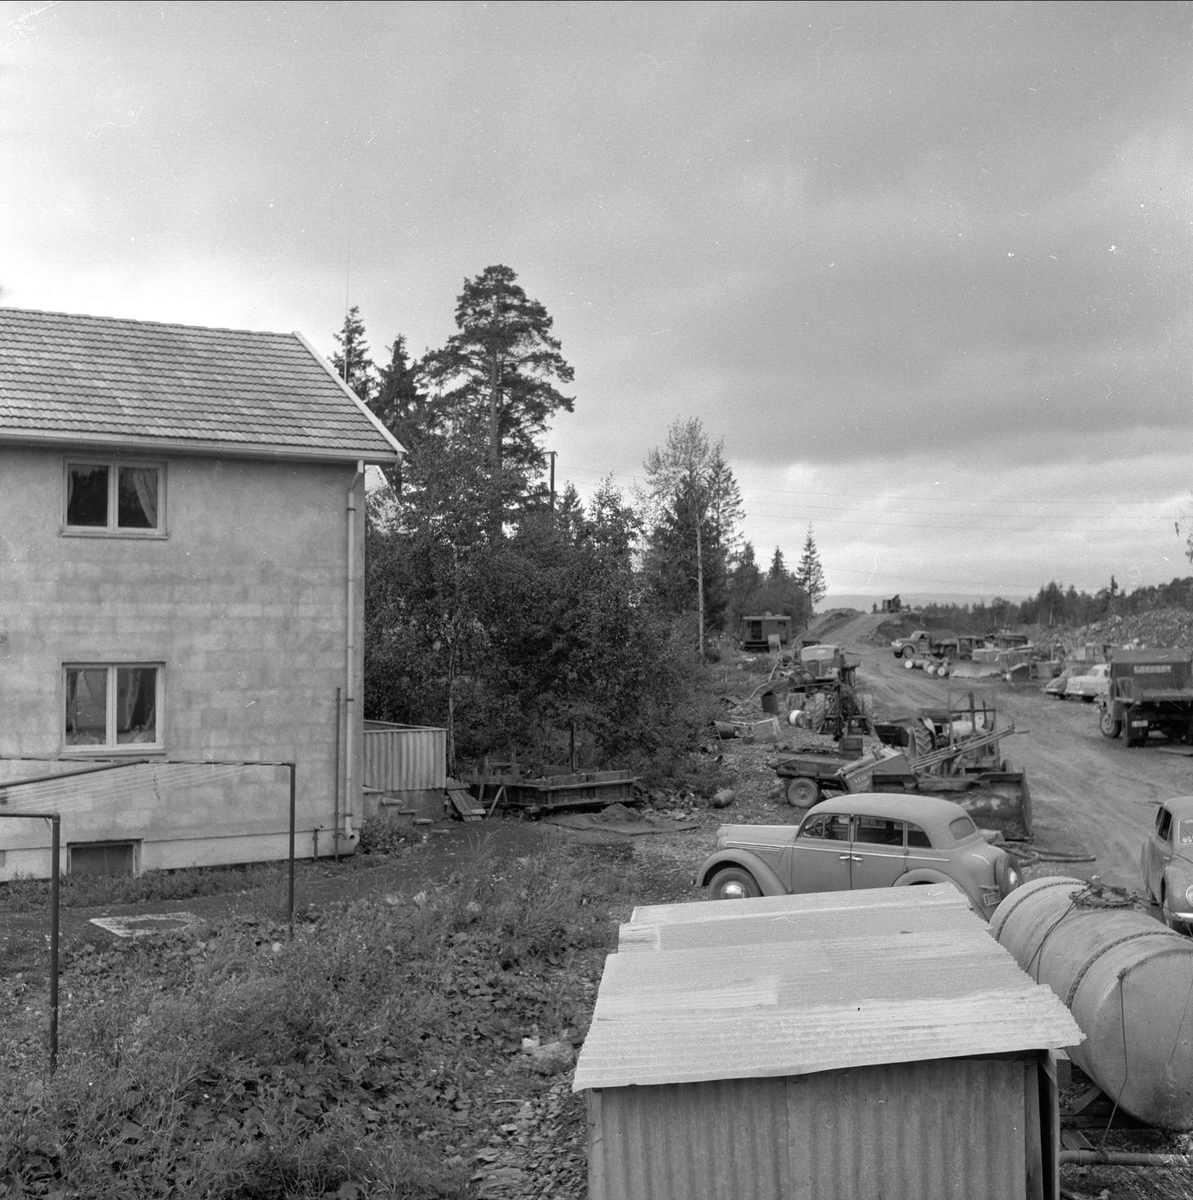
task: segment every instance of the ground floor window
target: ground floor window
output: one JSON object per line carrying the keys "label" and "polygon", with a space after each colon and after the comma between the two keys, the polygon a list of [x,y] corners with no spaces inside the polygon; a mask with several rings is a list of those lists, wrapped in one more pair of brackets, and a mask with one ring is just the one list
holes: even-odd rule
{"label": "ground floor window", "polygon": [[111,748],[128,745],[161,745],[161,666],[154,664],[67,664],[65,668],[65,709],[64,742],[67,747],[100,747]]}

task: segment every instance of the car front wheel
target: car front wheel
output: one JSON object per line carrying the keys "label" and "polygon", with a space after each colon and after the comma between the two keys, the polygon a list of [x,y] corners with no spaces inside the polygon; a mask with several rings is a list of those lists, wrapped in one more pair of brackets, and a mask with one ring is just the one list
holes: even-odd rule
{"label": "car front wheel", "polygon": [[762,893],[760,887],[749,871],[739,867],[728,867],[716,873],[708,887],[708,898],[712,900],[729,900],[760,897]]}
{"label": "car front wheel", "polygon": [[1102,735],[1108,738],[1117,738],[1121,731],[1121,721],[1115,719],[1110,707],[1104,707],[1101,712],[1099,722],[1099,728]]}
{"label": "car front wheel", "polygon": [[901,655],[904,659],[910,659],[914,657],[915,651],[914,647],[909,645],[902,648]]}

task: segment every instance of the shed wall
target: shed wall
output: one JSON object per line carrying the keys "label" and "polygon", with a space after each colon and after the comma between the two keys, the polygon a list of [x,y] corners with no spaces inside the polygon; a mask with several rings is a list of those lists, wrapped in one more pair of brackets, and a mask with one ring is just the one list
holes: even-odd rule
{"label": "shed wall", "polygon": [[758,1200],[950,1200],[962,1193],[970,1200],[1009,1200],[1034,1195],[1028,1181],[1029,1163],[1039,1180],[1040,1127],[1037,1060],[1011,1059],[950,1059],[776,1078],[608,1089],[589,1093],[589,1200],[719,1200],[732,1195]]}

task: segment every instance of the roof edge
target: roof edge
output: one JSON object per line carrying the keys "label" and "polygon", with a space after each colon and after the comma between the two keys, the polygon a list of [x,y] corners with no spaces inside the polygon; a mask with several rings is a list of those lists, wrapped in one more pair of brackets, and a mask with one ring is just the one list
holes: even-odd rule
{"label": "roof edge", "polygon": [[338,450],[324,448],[215,441],[143,437],[132,439],[118,435],[23,433],[0,430],[0,447],[11,446],[37,448],[109,451],[125,449],[138,453],[162,454],[166,453],[207,457],[316,462],[364,462],[370,465],[380,465],[400,462],[406,451],[389,435],[387,441],[398,446],[398,450],[388,454],[349,448]]}
{"label": "roof edge", "polygon": [[344,394],[351,400],[400,456],[405,456],[406,450],[373,412],[368,407],[346,384],[335,372],[330,363],[318,353],[306,338],[299,331],[294,331],[293,335],[336,383]]}

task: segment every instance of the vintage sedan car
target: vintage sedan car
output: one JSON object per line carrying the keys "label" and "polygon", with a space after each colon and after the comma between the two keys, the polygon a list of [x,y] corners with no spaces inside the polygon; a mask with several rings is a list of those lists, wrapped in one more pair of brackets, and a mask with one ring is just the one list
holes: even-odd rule
{"label": "vintage sedan car", "polygon": [[877,793],[841,795],[812,806],[798,827],[790,825],[723,825],[718,829],[716,849],[699,868],[695,883],[706,888],[708,899],[735,899],[759,896],[951,882],[965,894],[974,910],[988,920],[999,902],[1022,882],[1016,864],[1004,848],[990,844],[961,806],[935,796]]}
{"label": "vintage sedan car", "polygon": [[1100,663],[1092,666],[1088,672],[1072,675],[1068,680],[1065,691],[1065,699],[1077,698],[1090,703],[1108,695],[1110,663]]}
{"label": "vintage sedan car", "polygon": [[1141,867],[1145,895],[1161,909],[1162,918],[1168,926],[1183,933],[1193,933],[1193,796],[1179,796],[1167,800],[1158,808],[1153,831],[1143,845]]}

